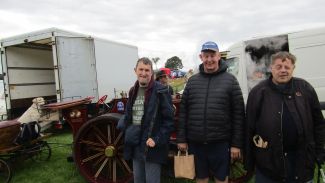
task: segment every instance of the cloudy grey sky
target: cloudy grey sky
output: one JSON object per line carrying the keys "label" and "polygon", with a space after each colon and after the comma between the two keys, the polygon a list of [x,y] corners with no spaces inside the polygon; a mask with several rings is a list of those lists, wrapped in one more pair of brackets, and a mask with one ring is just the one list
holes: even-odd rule
{"label": "cloudy grey sky", "polygon": [[0,0],[0,38],[6,37],[37,30],[52,27],[88,34],[107,39],[137,46],[139,50],[139,56],[158,57],[162,58],[157,64],[161,66],[165,63],[166,59],[176,55],[182,59],[185,67],[189,68],[199,63],[198,55],[200,46],[204,41],[211,40],[216,41],[219,45],[221,50],[226,50],[232,43],[258,36],[269,35],[325,26],[325,0],[319,0],[159,0],[98,0],[94,1],[84,0]]}

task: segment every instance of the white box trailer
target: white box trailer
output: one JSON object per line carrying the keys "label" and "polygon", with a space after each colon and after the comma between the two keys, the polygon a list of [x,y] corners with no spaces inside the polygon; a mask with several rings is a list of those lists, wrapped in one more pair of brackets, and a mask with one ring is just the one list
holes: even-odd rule
{"label": "white box trailer", "polygon": [[271,61],[270,59],[271,55],[278,51],[289,51],[297,57],[296,67],[294,71],[294,76],[304,78],[315,88],[324,111],[325,99],[325,58],[322,53],[325,53],[325,28],[321,28],[294,32],[273,36],[252,39],[236,43],[228,48],[227,53],[227,61],[230,66],[229,69],[237,78],[243,91],[244,97],[246,102],[249,90],[263,79],[267,78],[270,74],[269,66]]}
{"label": "white box trailer", "polygon": [[66,98],[76,96],[84,97],[93,96],[95,102],[100,97],[107,94],[109,99],[115,98],[121,91],[126,92],[133,83],[134,79],[133,69],[138,58],[138,51],[137,47],[133,46],[97,38],[91,36],[62,30],[55,28],[51,28],[45,30],[29,33],[0,40],[2,70],[5,100],[9,118],[16,117],[15,113],[19,114],[31,105],[32,98],[40,96],[50,99],[54,99],[58,101],[62,101]]}

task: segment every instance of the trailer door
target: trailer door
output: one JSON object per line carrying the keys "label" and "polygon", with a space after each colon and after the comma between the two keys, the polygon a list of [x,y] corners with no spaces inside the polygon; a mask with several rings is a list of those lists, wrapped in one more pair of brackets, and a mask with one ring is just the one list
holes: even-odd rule
{"label": "trailer door", "polygon": [[6,95],[4,88],[4,79],[3,68],[2,68],[4,60],[5,55],[4,52],[4,48],[3,50],[0,46],[0,121],[3,120],[7,119],[7,113],[6,100],[5,93]]}
{"label": "trailer door", "polygon": [[57,88],[57,93],[59,96],[58,98],[62,100],[72,97],[77,96],[85,97],[92,96],[97,100],[98,98],[96,72],[94,42],[93,38],[60,37],[56,37],[57,66],[58,69],[56,69],[59,82],[56,82]]}

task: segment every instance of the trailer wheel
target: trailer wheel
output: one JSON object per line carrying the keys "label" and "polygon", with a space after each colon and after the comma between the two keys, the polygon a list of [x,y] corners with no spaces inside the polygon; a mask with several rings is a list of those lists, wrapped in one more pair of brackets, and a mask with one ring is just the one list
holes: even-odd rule
{"label": "trailer wheel", "polygon": [[123,159],[123,133],[116,129],[117,123],[121,116],[121,114],[113,113],[101,115],[85,123],[79,130],[74,140],[74,153],[75,162],[81,174],[85,177],[88,182],[105,183],[122,183],[129,182],[133,177],[131,167],[128,162]]}
{"label": "trailer wheel", "polygon": [[47,142],[45,141],[41,141],[36,144],[36,145],[33,149],[32,157],[31,157],[33,161],[39,162],[48,161],[50,159],[51,155],[51,149]]}
{"label": "trailer wheel", "polygon": [[11,168],[9,164],[3,159],[0,159],[0,182],[7,183],[9,183],[10,179],[11,181],[12,173]]}
{"label": "trailer wheel", "polygon": [[238,160],[237,160],[233,162],[232,161],[230,169],[229,182],[232,183],[242,183],[247,181],[252,177],[253,173],[254,172],[248,172],[245,170],[244,169],[242,161]]}

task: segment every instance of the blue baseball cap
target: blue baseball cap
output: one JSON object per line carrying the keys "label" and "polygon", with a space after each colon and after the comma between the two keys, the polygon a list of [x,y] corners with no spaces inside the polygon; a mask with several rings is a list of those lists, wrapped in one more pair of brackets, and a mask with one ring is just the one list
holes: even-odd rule
{"label": "blue baseball cap", "polygon": [[205,42],[202,46],[201,52],[204,51],[210,50],[213,51],[217,51],[215,52],[219,51],[218,46],[215,42],[209,41],[207,42]]}

